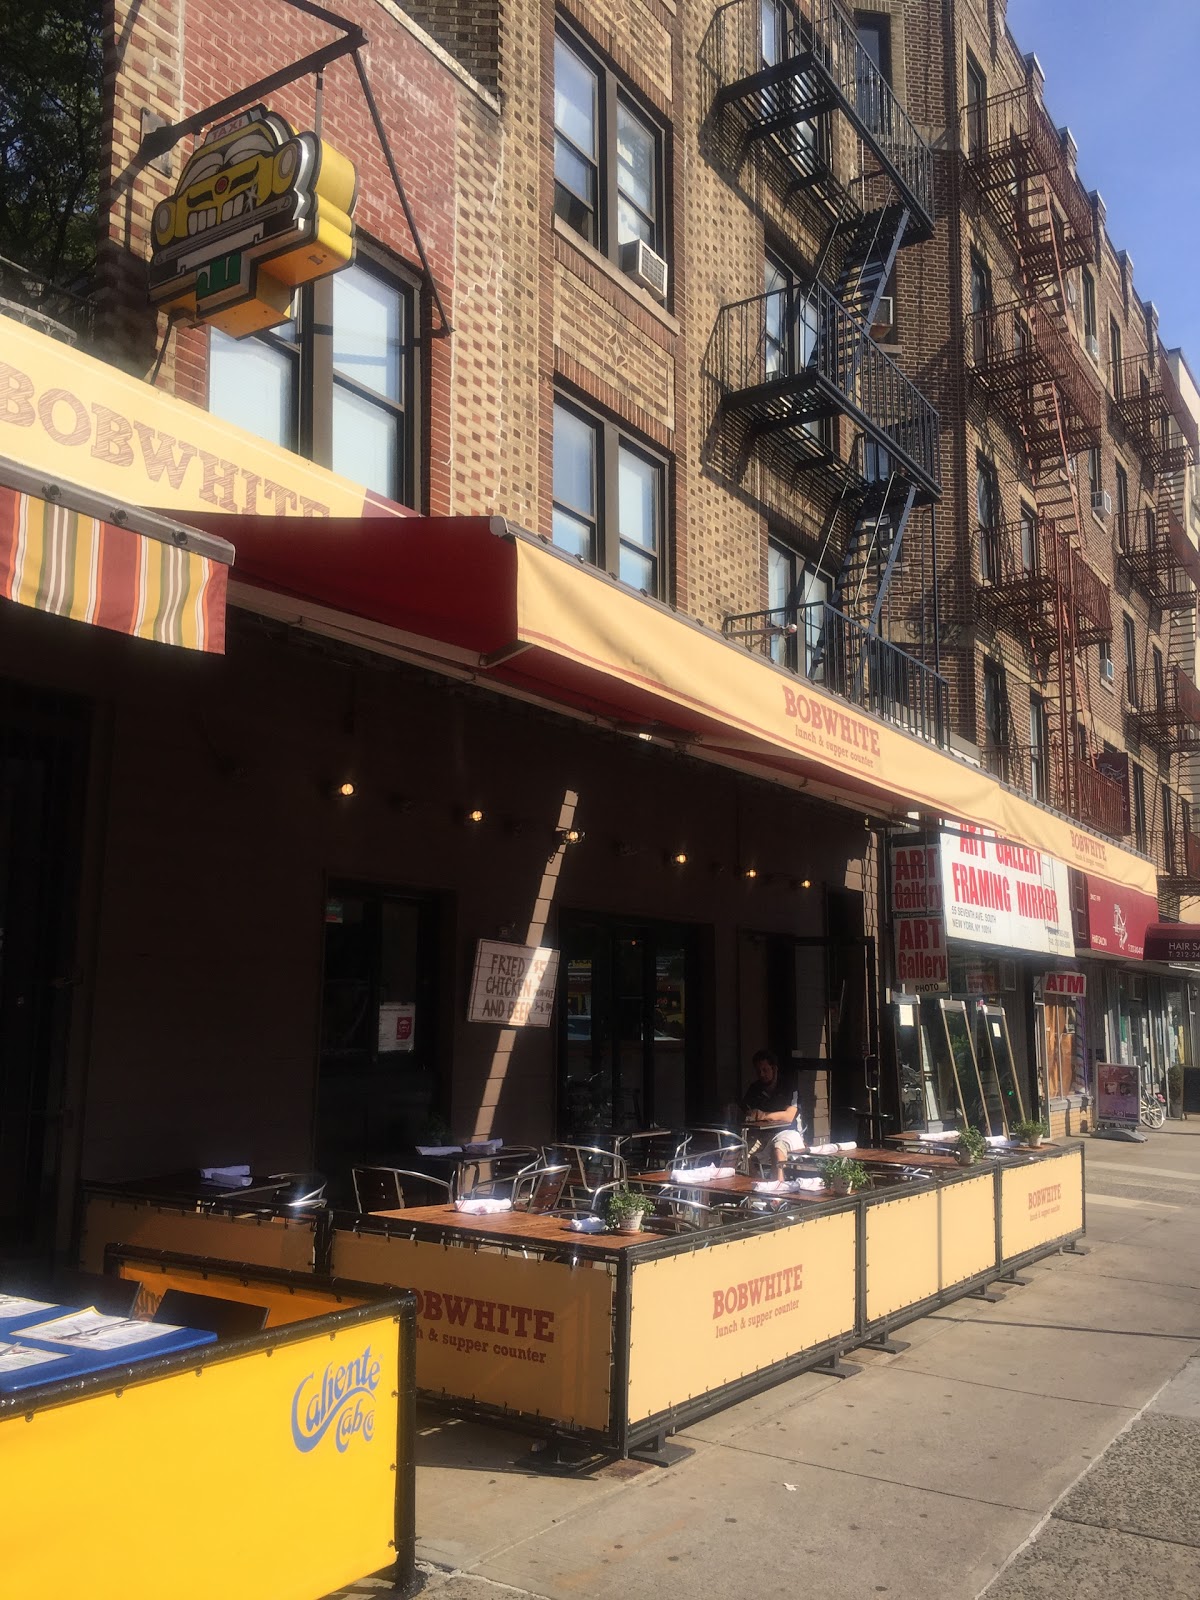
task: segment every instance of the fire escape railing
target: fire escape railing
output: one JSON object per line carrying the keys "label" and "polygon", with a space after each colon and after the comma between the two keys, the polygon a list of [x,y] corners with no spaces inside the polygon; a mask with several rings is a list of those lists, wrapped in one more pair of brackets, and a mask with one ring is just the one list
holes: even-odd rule
{"label": "fire escape railing", "polygon": [[932,151],[861,44],[854,21],[836,0],[805,0],[803,12],[790,5],[780,9],[783,32],[776,63],[762,61],[762,0],[730,0],[714,16],[701,55],[717,85],[713,103],[714,114],[735,110],[746,138],[766,142],[775,156],[794,171],[796,188],[829,183],[833,175],[817,153],[816,142],[795,137],[797,128],[825,113],[839,109],[851,123],[913,213],[913,233],[927,238],[934,229],[934,180]]}
{"label": "fire escape railing", "polygon": [[[1093,261],[1095,252],[1093,218],[1090,202],[1070,164],[1062,141],[1031,83],[993,97],[981,105],[964,107],[966,170],[1002,217],[1022,232],[1023,255],[1027,267],[1036,278],[1054,277],[1060,265],[1064,270]],[[1029,180],[1043,176],[1059,210],[1049,216],[1038,208],[1037,187]]]}
{"label": "fire escape railing", "polygon": [[1124,359],[1112,373],[1113,395],[1111,405],[1139,453],[1155,473],[1181,472],[1193,464],[1198,452],[1198,433],[1197,424],[1181,395],[1170,371],[1161,359],[1149,370],[1144,358],[1133,356]]}
{"label": "fire escape railing", "polygon": [[1200,556],[1192,545],[1180,521],[1169,507],[1162,506],[1157,511],[1150,508],[1118,515],[1115,522],[1116,555],[1131,578],[1159,610],[1184,610],[1195,607],[1200,586]]}
{"label": "fire escape railing", "polygon": [[[966,363],[999,410],[1025,435],[1031,456],[1039,462],[1061,461],[1063,444],[1072,452],[1098,445],[1103,422],[1103,395],[1071,339],[1037,308],[1014,302],[968,314],[965,347]],[[1051,384],[1058,395],[1057,413],[1053,395],[1046,392]]]}
{"label": "fire escape railing", "polygon": [[[1084,760],[1075,762],[1072,779],[1078,786],[1077,820],[1110,837],[1121,838],[1129,833],[1128,801],[1124,785]],[[1056,793],[1061,795],[1062,783],[1056,776]],[[1077,814],[1074,807],[1066,806],[1067,814]]]}
{"label": "fire escape railing", "polygon": [[[791,442],[797,468],[814,459],[814,425],[839,414],[848,417],[888,453],[891,464],[916,484],[922,501],[935,500],[940,494],[940,424],[937,410],[873,341],[865,325],[844,308],[827,288],[819,284],[807,289],[798,287],[751,298],[721,308],[705,362],[717,384],[720,410],[740,415],[746,431],[745,454],[767,435]],[[775,330],[792,329],[792,336],[781,346]]]}
{"label": "fire escape railing", "polygon": [[1069,613],[1076,645],[1082,647],[1112,639],[1111,595],[1108,586],[1072,545],[1066,529],[1053,519],[1040,515],[1028,522],[1004,522],[975,529],[975,569],[978,573],[977,610],[1026,637],[1042,649],[1049,649],[1057,640]]}
{"label": "fire escape railing", "polygon": [[1161,829],[1150,833],[1147,852],[1153,859],[1157,868],[1161,888],[1177,893],[1190,894],[1200,893],[1200,837],[1192,830],[1181,803],[1174,818],[1172,830]]}
{"label": "fire escape railing", "polygon": [[1177,666],[1169,666],[1160,677],[1157,671],[1143,670],[1137,674],[1137,704],[1129,703],[1126,690],[1126,710],[1131,729],[1137,737],[1165,752],[1200,753],[1200,690],[1190,676]]}
{"label": "fire escape railing", "polygon": [[947,679],[855,619],[824,602],[811,603],[724,617],[723,634],[859,708],[929,742],[948,749],[950,729],[949,687]]}

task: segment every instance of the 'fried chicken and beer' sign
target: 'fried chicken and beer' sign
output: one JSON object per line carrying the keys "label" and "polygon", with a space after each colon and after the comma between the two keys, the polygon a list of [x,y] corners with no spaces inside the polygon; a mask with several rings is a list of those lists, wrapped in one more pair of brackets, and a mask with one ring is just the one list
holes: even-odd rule
{"label": "'fried chicken and beer' sign", "polygon": [[468,1007],[468,1021],[496,1023],[506,1027],[548,1027],[552,1017],[559,958],[559,951],[544,947],[530,947],[482,939],[478,944]]}
{"label": "'fried chicken and beer' sign", "polygon": [[942,834],[933,841],[912,841],[892,847],[891,855],[897,984],[912,993],[944,992],[949,988],[949,940],[1055,955],[1074,955],[1067,872],[1062,862],[1043,853],[999,839],[993,834],[964,826],[962,832]]}

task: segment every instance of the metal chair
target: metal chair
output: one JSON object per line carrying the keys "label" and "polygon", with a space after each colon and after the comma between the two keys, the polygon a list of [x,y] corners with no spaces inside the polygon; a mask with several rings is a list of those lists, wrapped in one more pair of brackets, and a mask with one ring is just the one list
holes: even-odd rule
{"label": "metal chair", "polygon": [[568,1163],[531,1167],[518,1174],[513,1181],[511,1197],[513,1209],[544,1213],[551,1212],[559,1207],[571,1169]]}
{"label": "metal chair", "polygon": [[247,1336],[263,1330],[266,1325],[269,1307],[175,1289],[166,1289],[152,1317],[153,1322],[213,1332],[219,1340]]}
{"label": "metal chair", "polygon": [[652,1129],[644,1131],[620,1135],[614,1141],[614,1152],[624,1161],[628,1172],[645,1172],[663,1169],[670,1170],[682,1160],[688,1143],[688,1134],[672,1130]]}
{"label": "metal chair", "polygon": [[457,1165],[455,1197],[497,1197],[511,1195],[512,1185],[518,1177],[538,1166],[546,1164],[544,1152],[533,1146],[511,1146],[496,1154],[464,1155]]}
{"label": "metal chair", "polygon": [[210,1209],[223,1209],[233,1206],[241,1209],[250,1201],[250,1210],[289,1210],[300,1213],[322,1209],[326,1206],[325,1192],[328,1181],[322,1173],[273,1173],[263,1183],[231,1192],[217,1200],[208,1203]]}
{"label": "metal chair", "polygon": [[655,1216],[655,1231],[677,1233],[698,1231],[717,1225],[721,1219],[719,1209],[708,1203],[692,1199],[671,1186],[667,1186],[660,1194]]}
{"label": "metal chair", "polygon": [[568,1181],[571,1188],[590,1195],[602,1186],[623,1182],[627,1175],[627,1164],[621,1155],[598,1147],[572,1144],[560,1144],[552,1147],[571,1169]]}
{"label": "metal chair", "polygon": [[723,1127],[704,1126],[688,1129],[686,1136],[686,1157],[691,1164],[714,1161],[719,1165],[733,1163],[742,1173],[747,1170],[747,1143],[744,1131],[733,1130]]}
{"label": "metal chair", "polygon": [[389,1167],[357,1166],[351,1169],[356,1205],[359,1214],[404,1209],[406,1202],[402,1179],[409,1179],[428,1189],[442,1191],[448,1204],[453,1196],[453,1186],[450,1182],[420,1172]]}

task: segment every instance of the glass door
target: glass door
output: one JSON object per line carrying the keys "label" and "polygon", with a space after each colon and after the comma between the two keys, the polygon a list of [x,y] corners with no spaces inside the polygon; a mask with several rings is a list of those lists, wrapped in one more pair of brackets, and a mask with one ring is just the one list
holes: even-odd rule
{"label": "glass door", "polygon": [[315,1153],[316,1166],[329,1178],[335,1197],[354,1164],[406,1165],[405,1152],[418,1142],[447,1143],[450,1129],[442,1122],[436,1052],[435,959],[437,908],[433,899],[361,884],[333,883],[326,896],[321,1036]]}
{"label": "glass door", "polygon": [[687,1017],[694,966],[693,930],[649,922],[634,924],[570,915],[564,917],[562,939],[560,1084],[558,1121],[560,1138],[590,1144],[616,1133],[656,1126],[677,1127],[687,1123],[692,1095]]}
{"label": "glass door", "polygon": [[942,1025],[942,1041],[945,1050],[942,1065],[944,1089],[949,1090],[952,1084],[964,1125],[984,1130],[989,1127],[988,1113],[965,1005],[962,1001],[941,999],[938,1004]]}
{"label": "glass door", "polygon": [[979,1011],[979,1034],[984,1046],[978,1053],[981,1060],[986,1060],[991,1071],[995,1076],[1005,1113],[1006,1130],[1018,1122],[1025,1120],[1025,1110],[1018,1077],[1014,1069],[1012,1050],[1005,1011],[1002,1005],[982,1005]]}

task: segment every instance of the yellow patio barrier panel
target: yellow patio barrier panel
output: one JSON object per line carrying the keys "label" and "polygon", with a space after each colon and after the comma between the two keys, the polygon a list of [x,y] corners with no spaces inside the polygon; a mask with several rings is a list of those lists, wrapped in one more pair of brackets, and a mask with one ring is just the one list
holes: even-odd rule
{"label": "yellow patio barrier panel", "polygon": [[628,1418],[631,1425],[854,1331],[856,1304],[856,1214],[849,1210],[784,1225],[774,1231],[633,1264],[632,1275],[628,1397]]}
{"label": "yellow patio barrier panel", "polygon": [[80,1266],[89,1271],[103,1271],[106,1247],[117,1243],[302,1271],[313,1270],[316,1219],[266,1216],[237,1216],[91,1193],[86,1196],[80,1256]]}
{"label": "yellow patio barrier panel", "polygon": [[939,1266],[940,1287],[944,1290],[995,1268],[997,1264],[995,1221],[995,1175],[990,1169],[978,1176],[944,1183],[938,1188],[940,1261]]}
{"label": "yellow patio barrier panel", "polygon": [[569,1263],[489,1250],[334,1230],[331,1264],[334,1277],[411,1288],[418,1299],[416,1366],[418,1389],[597,1431],[609,1427],[614,1277],[604,1264]]}
{"label": "yellow patio barrier panel", "polygon": [[1049,1159],[1043,1159],[1026,1166],[1004,1169],[1001,1174],[1001,1252],[1003,1260],[1007,1262],[1052,1241],[1079,1233],[1084,1227],[1083,1198],[1083,1155],[1080,1147]]}
{"label": "yellow patio barrier panel", "polygon": [[108,1252],[117,1276],[138,1281],[143,1286],[136,1305],[139,1315],[152,1316],[167,1290],[174,1289],[267,1308],[267,1328],[277,1328],[353,1306],[374,1297],[365,1289],[357,1293],[344,1286],[331,1286],[307,1273],[258,1267],[250,1263],[220,1263],[206,1258],[192,1262],[168,1250],[162,1261],[152,1259],[159,1251],[116,1248]]}
{"label": "yellow patio barrier panel", "polygon": [[868,1325],[935,1296],[939,1291],[938,1192],[930,1190],[920,1194],[887,1198],[864,1206],[864,1223],[866,1231],[865,1278],[866,1317]]}
{"label": "yellow patio barrier panel", "polygon": [[160,1596],[175,1600],[314,1600],[394,1563],[401,1533],[397,1513],[402,1385],[401,1306],[387,1302],[269,1335],[168,1359],[141,1378],[123,1373],[84,1381],[83,1393],[63,1383],[0,1401],[0,1481],[4,1484],[0,1590],[6,1595],[66,1596],[86,1592],[91,1600]]}

